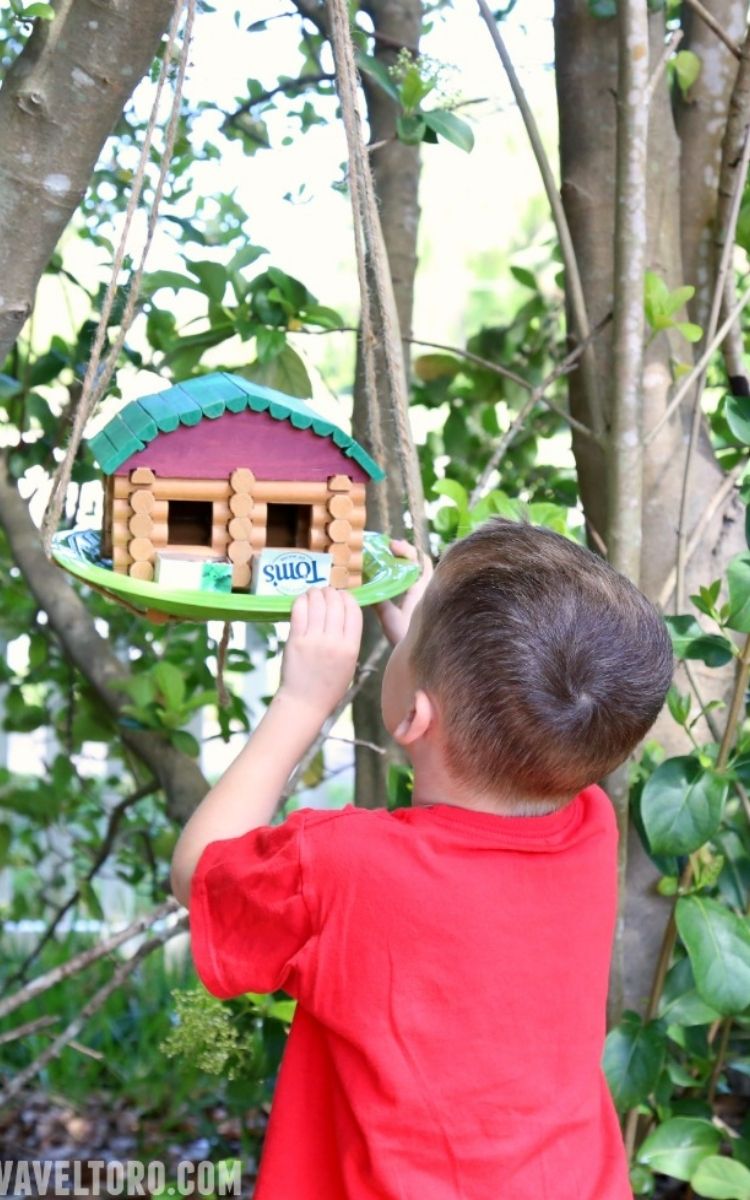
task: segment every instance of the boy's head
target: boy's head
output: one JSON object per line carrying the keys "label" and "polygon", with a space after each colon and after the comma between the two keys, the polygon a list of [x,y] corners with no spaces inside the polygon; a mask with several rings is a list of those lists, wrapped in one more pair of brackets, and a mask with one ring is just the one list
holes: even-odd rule
{"label": "boy's head", "polygon": [[475,790],[513,800],[563,802],[616,767],[642,739],[660,711],[672,678],[673,658],[669,635],[657,610],[635,586],[596,555],[571,540],[527,523],[494,518],[448,548],[414,613],[407,637],[394,651],[384,686],[384,717],[396,716],[394,688],[407,686],[414,698],[414,707],[395,733],[410,731],[402,740],[414,743],[429,727],[439,739],[445,766],[455,780]]}

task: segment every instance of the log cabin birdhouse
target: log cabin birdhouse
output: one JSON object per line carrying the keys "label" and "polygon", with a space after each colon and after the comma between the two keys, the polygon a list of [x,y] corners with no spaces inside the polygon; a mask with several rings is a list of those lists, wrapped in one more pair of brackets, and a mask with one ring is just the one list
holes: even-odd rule
{"label": "log cabin birdhouse", "polygon": [[253,556],[267,548],[328,552],[331,558],[331,584],[340,588],[360,586],[362,579],[366,481],[384,479],[384,472],[352,437],[299,400],[230,374],[212,373],[128,403],[88,443],[105,476],[102,555],[112,559],[113,571],[152,581],[158,553],[168,551],[200,558],[230,560],[232,590],[249,588]]}

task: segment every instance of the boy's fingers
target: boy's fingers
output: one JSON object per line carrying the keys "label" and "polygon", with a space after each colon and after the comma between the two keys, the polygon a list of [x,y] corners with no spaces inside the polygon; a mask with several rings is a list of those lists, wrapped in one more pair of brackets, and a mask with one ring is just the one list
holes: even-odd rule
{"label": "boy's fingers", "polygon": [[310,588],[306,594],[308,598],[308,613],[307,634],[322,633],[325,627],[326,615],[326,601],[320,588]]}
{"label": "boy's fingers", "polygon": [[328,586],[322,592],[325,602],[325,619],[324,630],[326,634],[342,636],[345,620],[345,614],[343,596],[339,590]]}
{"label": "boy's fingers", "polygon": [[362,634],[363,618],[362,609],[353,596],[348,592],[343,592],[344,606],[344,636],[347,641],[360,643]]}
{"label": "boy's fingers", "polygon": [[417,560],[417,552],[415,547],[410,543],[403,539],[396,539],[390,541],[390,549],[395,555],[415,561]]}
{"label": "boy's fingers", "polygon": [[307,593],[303,593],[297,597],[292,606],[290,619],[291,633],[297,636],[301,636],[305,634],[307,630],[308,618],[308,600]]}

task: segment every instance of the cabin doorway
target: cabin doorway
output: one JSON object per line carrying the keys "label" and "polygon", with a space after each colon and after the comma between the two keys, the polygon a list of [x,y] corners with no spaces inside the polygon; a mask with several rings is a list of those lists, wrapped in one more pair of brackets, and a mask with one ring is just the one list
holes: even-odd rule
{"label": "cabin doorway", "polygon": [[209,501],[187,501],[169,500],[168,505],[168,545],[189,545],[205,547],[212,547],[213,504]]}
{"label": "cabin doorway", "polygon": [[267,511],[266,546],[270,548],[286,548],[309,549],[312,510],[310,505],[282,504],[268,503]]}

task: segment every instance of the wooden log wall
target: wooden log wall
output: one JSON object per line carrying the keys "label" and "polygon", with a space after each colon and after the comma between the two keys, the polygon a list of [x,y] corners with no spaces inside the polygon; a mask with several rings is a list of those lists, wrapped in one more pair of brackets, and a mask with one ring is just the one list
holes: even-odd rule
{"label": "wooden log wall", "polygon": [[[259,481],[248,468],[237,468],[228,480],[160,478],[147,468],[138,468],[129,475],[109,477],[105,494],[105,523],[102,546],[110,545],[114,569],[141,579],[153,579],[156,550],[169,546],[169,501],[211,502],[212,506],[211,549],[216,555],[227,556],[233,564],[233,588],[245,588],[250,584],[252,556],[267,545],[267,504],[310,505],[310,550],[330,552],[333,562],[331,585],[342,588],[359,586],[362,581],[364,532],[366,520],[364,483],[353,483],[347,475],[330,476],[327,482]],[[185,553],[206,553],[206,546],[180,546]]]}
{"label": "wooden log wall", "polygon": [[354,484],[345,474],[329,477],[327,485],[326,505],[327,515],[326,533],[329,540],[329,551],[333,560],[331,585],[338,588],[354,588],[362,583],[363,535],[366,521],[365,508],[365,489],[363,484]]}

